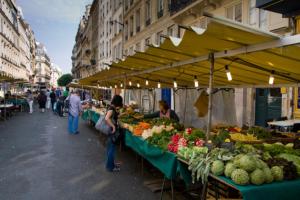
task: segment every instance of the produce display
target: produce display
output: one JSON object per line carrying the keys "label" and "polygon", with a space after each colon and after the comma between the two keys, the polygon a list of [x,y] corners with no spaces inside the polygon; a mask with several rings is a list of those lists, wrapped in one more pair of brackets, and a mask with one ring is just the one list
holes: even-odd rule
{"label": "produce display", "polygon": [[261,127],[252,127],[243,129],[236,127],[222,127],[213,129],[209,140],[205,141],[206,136],[204,131],[200,129],[190,128],[184,129],[183,125],[168,119],[149,119],[145,120],[141,118],[133,117],[138,116],[137,112],[130,115],[126,115],[121,118],[121,123],[136,136],[140,137],[150,144],[166,151],[172,152],[187,163],[190,171],[193,182],[200,181],[204,184],[208,179],[209,174],[216,176],[224,176],[231,179],[235,183],[239,185],[260,185],[280,181],[297,179],[300,175],[300,149],[296,149],[299,139],[295,139],[295,145],[292,143],[285,144],[278,142],[271,144],[267,143],[270,139],[274,140],[274,138],[295,137],[295,135],[289,134],[278,134],[274,137],[273,133]]}

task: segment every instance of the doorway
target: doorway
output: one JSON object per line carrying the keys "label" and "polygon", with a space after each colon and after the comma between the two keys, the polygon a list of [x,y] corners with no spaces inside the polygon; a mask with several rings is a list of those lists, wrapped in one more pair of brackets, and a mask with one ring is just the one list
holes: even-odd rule
{"label": "doorway", "polygon": [[255,125],[265,127],[267,126],[267,122],[281,118],[282,108],[282,98],[281,89],[279,88],[274,88],[264,89],[258,88],[260,89],[256,89],[256,95],[255,116]]}

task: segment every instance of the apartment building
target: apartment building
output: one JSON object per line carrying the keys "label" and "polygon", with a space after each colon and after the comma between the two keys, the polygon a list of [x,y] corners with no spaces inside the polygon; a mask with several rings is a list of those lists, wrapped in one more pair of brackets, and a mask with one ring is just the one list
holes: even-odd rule
{"label": "apartment building", "polygon": [[122,0],[116,0],[112,1],[113,5],[112,4],[113,9],[112,14],[112,21],[110,21],[110,24],[112,28],[112,35],[113,33],[112,40],[112,60],[116,62],[117,61],[123,58],[123,44],[124,38],[123,31],[124,27],[123,18],[123,4]]}
{"label": "apartment building", "polygon": [[39,85],[39,88],[48,88],[50,87],[51,73],[51,64],[49,56],[47,55],[47,51],[45,46],[42,43],[38,42],[36,44],[36,58],[35,75],[35,79],[34,83]]}
{"label": "apartment building", "polygon": [[51,63],[51,73],[50,86],[53,88],[59,87],[58,86],[57,80],[62,76],[62,71],[61,69],[57,64]]}
{"label": "apartment building", "polygon": [[0,70],[16,79],[21,79],[27,81],[33,82],[35,62],[35,39],[34,34],[29,24],[25,20],[21,14],[21,11],[17,9],[17,6],[14,0],[0,0],[0,64]]}
{"label": "apartment building", "polygon": [[20,55],[19,48],[19,35],[17,13],[17,9],[14,1],[8,0],[0,0],[0,18],[1,22],[0,29],[0,41],[1,39],[0,47],[0,51],[1,55],[0,60],[1,65],[0,66],[0,71],[2,71],[9,75],[19,79],[25,78],[26,70],[21,67],[19,56]]}
{"label": "apartment building", "polygon": [[[91,75],[90,71],[91,61],[90,57],[92,52],[91,51],[91,47],[92,31],[91,26],[92,28],[92,21],[90,17],[90,13],[91,7],[93,5],[87,5],[86,8],[85,12],[81,19],[79,24],[78,29],[75,40],[75,44],[73,48],[73,52],[72,59],[73,60],[72,73],[73,73],[75,78],[83,78]],[[98,41],[93,41],[96,42]]]}

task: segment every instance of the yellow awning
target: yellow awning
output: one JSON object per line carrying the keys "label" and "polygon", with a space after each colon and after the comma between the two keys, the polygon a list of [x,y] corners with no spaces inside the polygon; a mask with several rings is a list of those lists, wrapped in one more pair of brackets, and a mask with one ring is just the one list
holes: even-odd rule
{"label": "yellow awning", "polygon": [[[214,53],[215,57],[214,87],[253,87],[268,86],[268,81],[271,73],[275,78],[275,84],[282,85],[298,84],[300,81],[300,47],[294,44],[300,43],[300,36],[291,36],[288,38],[282,38],[275,34],[255,29],[245,25],[216,17],[211,17],[208,24],[207,29],[203,29],[194,27],[182,27],[186,29],[182,38],[169,37],[159,46],[152,45],[144,52],[138,52],[122,61],[111,64],[110,69],[102,71],[90,77],[80,80],[80,84],[87,84],[92,85],[99,84],[107,87],[116,85],[120,86],[126,79],[127,87],[130,80],[132,87],[136,87],[138,83],[141,87],[155,87],[159,81],[162,87],[173,87],[173,82],[175,78],[179,87],[193,87],[194,83],[194,78],[196,75],[201,87],[207,87],[209,74],[210,64],[208,57],[209,53]],[[225,65],[229,65],[228,66],[233,78],[233,81],[228,81],[225,72]],[[148,80],[150,84],[146,86],[144,80]]]}

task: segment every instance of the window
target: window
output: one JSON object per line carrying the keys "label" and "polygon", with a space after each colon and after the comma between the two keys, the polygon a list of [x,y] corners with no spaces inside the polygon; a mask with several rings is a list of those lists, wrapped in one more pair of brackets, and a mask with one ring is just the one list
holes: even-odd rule
{"label": "window", "polygon": [[164,5],[164,0],[158,0],[157,3],[158,7],[157,10],[157,14],[158,18],[162,17],[163,15],[163,10],[164,6],[163,3]]}
{"label": "window", "polygon": [[156,36],[156,44],[159,45],[163,42],[164,38],[160,36],[164,33],[161,31],[157,33]]}
{"label": "window", "polygon": [[136,32],[139,32],[140,30],[140,10],[139,8],[136,12]]}
{"label": "window", "polygon": [[129,9],[128,8],[128,1],[130,0],[125,0],[124,2],[125,10]]}
{"label": "window", "polygon": [[146,26],[150,25],[151,21],[151,1],[149,0],[146,1],[145,16],[146,22]]}
{"label": "window", "polygon": [[133,28],[134,24],[132,23],[134,23],[133,19],[133,15],[132,17],[131,15],[129,24],[130,28],[130,36],[133,36]]}
{"label": "window", "polygon": [[128,20],[127,22],[126,20],[124,29],[125,33],[125,40],[129,39],[128,38]]}
{"label": "window", "polygon": [[[122,15],[120,15],[119,18],[118,22],[119,21],[120,23],[124,23],[122,21]],[[121,32],[121,26],[122,25],[118,24],[119,30],[118,32]]]}
{"label": "window", "polygon": [[226,8],[226,16],[227,18],[238,22],[242,22],[242,2],[237,3],[239,4],[235,4],[231,6]]}

